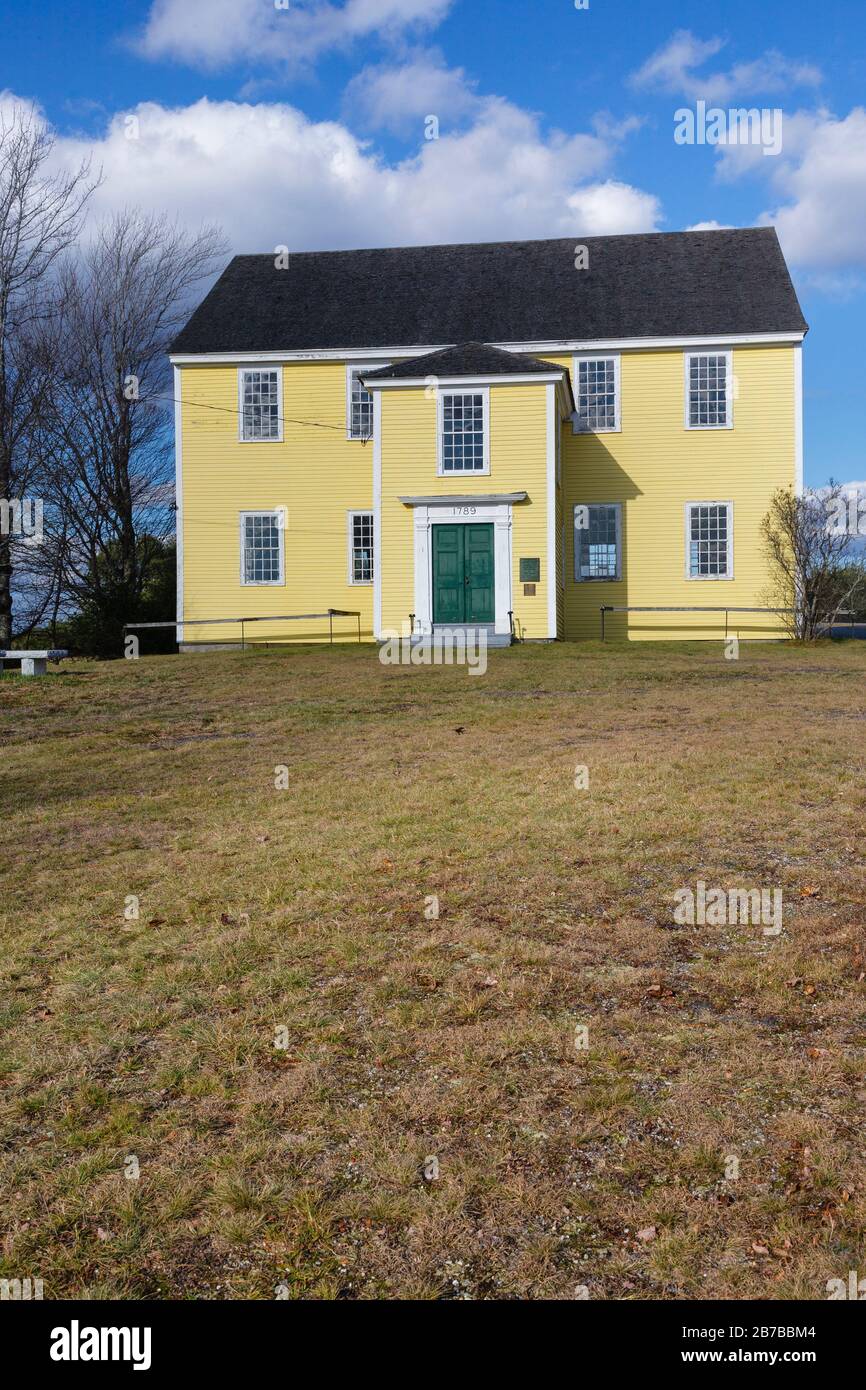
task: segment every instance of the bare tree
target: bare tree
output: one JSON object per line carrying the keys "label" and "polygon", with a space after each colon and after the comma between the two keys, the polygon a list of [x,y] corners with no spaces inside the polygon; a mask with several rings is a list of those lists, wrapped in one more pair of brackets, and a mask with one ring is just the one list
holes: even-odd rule
{"label": "bare tree", "polygon": [[[0,500],[8,505],[21,501],[22,483],[27,483],[26,439],[44,402],[43,382],[34,381],[26,339],[44,311],[43,293],[57,259],[77,239],[85,205],[95,186],[87,161],[73,172],[53,173],[48,169],[55,139],[32,107],[18,103],[0,112]],[[8,525],[0,526],[0,647],[8,646],[12,639],[13,538]]]}
{"label": "bare tree", "polygon": [[226,248],[220,233],[211,226],[191,235],[166,219],[134,210],[121,212],[106,222],[80,256],[66,261],[59,278],[58,314],[49,331],[50,345],[42,349],[58,366],[42,449],[57,506],[48,548],[56,547],[65,589],[80,609],[90,612],[101,633],[101,650],[119,652],[122,623],[133,619],[161,543],[174,531],[172,376],[167,354],[172,337],[188,315],[194,288],[213,275]]}
{"label": "bare tree", "polygon": [[785,617],[790,636],[800,640],[812,640],[835,622],[844,611],[857,604],[866,592],[866,567],[858,543],[857,528],[850,525],[847,520],[851,513],[843,487],[832,480],[826,490],[807,490],[800,496],[790,488],[780,489],[773,495],[769,511],[762,521],[762,535],[771,570],[771,597],[773,604],[791,611]]}

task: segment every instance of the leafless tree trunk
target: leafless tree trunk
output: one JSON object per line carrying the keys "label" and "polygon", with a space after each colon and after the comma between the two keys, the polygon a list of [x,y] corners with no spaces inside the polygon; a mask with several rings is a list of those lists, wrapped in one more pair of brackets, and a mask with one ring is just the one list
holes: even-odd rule
{"label": "leafless tree trunk", "polygon": [[770,597],[775,605],[792,610],[786,622],[791,637],[808,642],[828,629],[848,608],[855,606],[866,592],[866,567],[858,543],[857,508],[851,507],[842,486],[831,481],[826,490],[808,490],[800,497],[790,488],[777,490],[772,499],[770,509],[762,523],[762,534],[772,576]]}
{"label": "leafless tree trunk", "polygon": [[[34,421],[34,410],[42,407],[43,395],[31,380],[28,355],[21,345],[43,311],[43,292],[58,257],[74,242],[80,228],[84,207],[95,185],[86,162],[72,173],[49,173],[48,165],[55,140],[34,110],[21,103],[13,107],[11,115],[0,114],[0,501],[20,500],[25,469],[21,458],[25,439]],[[12,638],[13,539],[8,526],[0,527],[0,648],[10,645]]]}
{"label": "leafless tree trunk", "polygon": [[174,530],[172,375],[167,356],[170,341],[190,311],[194,288],[214,273],[225,248],[220,233],[208,226],[192,236],[163,218],[128,210],[108,220],[80,256],[66,261],[60,274],[57,315],[49,330],[52,344],[42,350],[59,364],[42,450],[57,505],[49,547],[62,548],[63,590],[94,617],[104,634],[103,650],[119,652],[122,623],[133,619],[155,554],[153,540],[166,541]]}

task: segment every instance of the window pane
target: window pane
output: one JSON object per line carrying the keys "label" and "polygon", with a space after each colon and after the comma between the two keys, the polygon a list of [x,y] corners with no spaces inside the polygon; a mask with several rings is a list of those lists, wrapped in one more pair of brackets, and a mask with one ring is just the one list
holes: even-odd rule
{"label": "window pane", "polygon": [[699,505],[690,507],[689,526],[689,570],[691,577],[727,577],[729,569],[728,559],[729,551],[729,518],[727,505]]}
{"label": "window pane", "polygon": [[723,355],[695,355],[689,358],[689,421],[691,426],[724,426],[728,423],[727,400],[727,358]]}
{"label": "window pane", "polygon": [[279,583],[281,578],[280,549],[280,529],[277,517],[272,513],[248,515],[244,518],[244,582],[250,584]]}
{"label": "window pane", "polygon": [[280,435],[278,370],[244,371],[242,376],[243,388],[243,431],[242,436],[244,440],[278,440]]}
{"label": "window pane", "polygon": [[589,524],[583,529],[575,531],[578,555],[578,574],[580,579],[617,579],[619,571],[618,540],[617,535],[618,507],[611,505],[594,505],[587,508]]}
{"label": "window pane", "polygon": [[373,513],[355,514],[351,519],[352,529],[352,582],[356,584],[373,583]]}
{"label": "window pane", "polygon": [[617,426],[616,397],[616,358],[600,358],[589,360],[580,360],[577,365],[577,413],[579,428],[589,431],[615,430]]}
{"label": "window pane", "polygon": [[360,378],[363,369],[353,369],[351,375],[351,423],[350,428],[352,438],[367,439],[372,438],[373,430],[373,397],[363,386]]}
{"label": "window pane", "polygon": [[484,470],[484,404],[482,394],[471,393],[458,395],[452,394],[443,397],[443,428],[442,455],[444,472],[478,472]]}

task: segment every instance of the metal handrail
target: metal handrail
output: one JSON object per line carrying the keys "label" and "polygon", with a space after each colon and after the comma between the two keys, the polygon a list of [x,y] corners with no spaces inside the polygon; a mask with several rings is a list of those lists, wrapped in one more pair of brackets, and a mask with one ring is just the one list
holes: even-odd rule
{"label": "metal handrail", "polygon": [[[754,607],[714,606],[710,607],[698,606],[615,606],[605,605],[600,607],[601,621],[601,641],[606,641],[605,624],[606,613],[628,613],[632,612],[645,613],[657,612],[686,613],[725,613],[725,637],[727,637],[729,625],[728,618],[730,613],[754,613],[787,614],[795,613],[797,609],[790,607]],[[840,610],[835,616],[849,616],[852,610]]]}
{"label": "metal handrail", "polygon": [[358,642],[362,645],[361,612],[357,610],[340,610],[332,608],[323,613],[296,615],[277,615],[201,620],[177,620],[173,622],[139,623],[126,623],[123,628],[124,633],[131,630],[146,630],[201,626],[232,625],[241,625],[242,650],[245,650],[245,624],[284,622],[329,620],[330,645],[334,644],[333,619],[337,617],[353,617],[357,619],[358,627]]}

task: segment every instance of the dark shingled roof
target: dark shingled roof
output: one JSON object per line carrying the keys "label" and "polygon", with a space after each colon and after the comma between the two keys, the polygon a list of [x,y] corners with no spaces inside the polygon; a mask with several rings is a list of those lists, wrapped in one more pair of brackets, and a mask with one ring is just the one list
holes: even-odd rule
{"label": "dark shingled roof", "polygon": [[564,369],[557,363],[543,361],[537,358],[496,348],[479,342],[461,344],[411,359],[399,361],[382,369],[364,373],[364,380],[368,382],[384,381],[389,379],[422,378],[432,375],[444,377],[540,374],[563,373]]}
{"label": "dark shingled roof", "polygon": [[[276,269],[274,255],[236,256],[172,345],[176,353],[301,351],[438,346],[474,342],[510,343],[655,337],[700,337],[805,331],[806,326],[774,228],[764,228],[369,250],[293,253],[287,269]],[[575,245],[588,247],[589,269],[575,270]]]}

